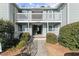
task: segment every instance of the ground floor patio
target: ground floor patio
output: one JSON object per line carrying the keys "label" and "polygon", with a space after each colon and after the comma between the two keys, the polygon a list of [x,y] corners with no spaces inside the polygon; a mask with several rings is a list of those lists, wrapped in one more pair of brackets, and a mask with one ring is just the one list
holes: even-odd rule
{"label": "ground floor patio", "polygon": [[34,35],[41,34],[45,36],[46,36],[46,33],[50,33],[48,32],[55,33],[57,36],[59,34],[59,30],[61,26],[61,23],[59,22],[24,22],[26,23],[19,22],[21,23],[16,23],[15,26],[15,35],[17,38],[18,34],[20,34],[22,32],[29,32],[31,34],[29,35]]}

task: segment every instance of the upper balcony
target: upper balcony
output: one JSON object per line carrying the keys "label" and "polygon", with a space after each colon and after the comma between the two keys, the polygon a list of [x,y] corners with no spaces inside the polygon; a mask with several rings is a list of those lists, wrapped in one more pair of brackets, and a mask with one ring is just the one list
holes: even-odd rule
{"label": "upper balcony", "polygon": [[16,16],[16,22],[29,22],[27,21],[32,22],[37,21],[38,22],[43,21],[41,22],[49,21],[52,22],[50,21],[54,22],[56,21],[57,22],[61,22],[62,18],[62,14],[60,13],[52,13],[54,14],[50,13],[17,13]]}

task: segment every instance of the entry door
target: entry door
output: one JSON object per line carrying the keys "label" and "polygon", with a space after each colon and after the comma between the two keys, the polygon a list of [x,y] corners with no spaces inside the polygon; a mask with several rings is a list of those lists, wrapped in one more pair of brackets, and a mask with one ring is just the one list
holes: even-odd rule
{"label": "entry door", "polygon": [[42,34],[42,25],[33,25],[32,28],[32,35],[38,34]]}
{"label": "entry door", "polygon": [[32,35],[35,35],[37,31],[37,26],[36,25],[32,25]]}
{"label": "entry door", "polygon": [[42,25],[38,25],[37,28],[37,34],[42,34]]}

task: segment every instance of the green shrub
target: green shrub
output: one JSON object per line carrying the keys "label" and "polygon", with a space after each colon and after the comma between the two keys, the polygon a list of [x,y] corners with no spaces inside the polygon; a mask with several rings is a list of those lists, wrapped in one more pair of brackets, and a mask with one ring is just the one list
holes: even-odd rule
{"label": "green shrub", "polygon": [[53,33],[47,33],[46,38],[46,42],[54,44],[57,43],[57,36]]}
{"label": "green shrub", "polygon": [[67,47],[72,50],[76,50],[79,49],[79,22],[74,23],[70,24],[69,24],[65,26],[60,29],[59,38],[59,40],[58,40],[60,44],[66,47]]}
{"label": "green shrub", "polygon": [[21,41],[20,41],[18,45],[15,47],[19,49],[25,46],[26,44],[27,43],[23,40]]}
{"label": "green shrub", "polygon": [[0,19],[0,41],[2,45],[2,48],[3,50],[8,48],[11,47],[11,44],[9,44],[13,38],[14,36],[14,27],[13,23],[9,21],[5,21],[2,19]]}
{"label": "green shrub", "polygon": [[23,33],[21,39],[19,40],[25,40],[27,43],[29,36],[30,38],[30,34],[26,32],[27,33]]}
{"label": "green shrub", "polygon": [[20,48],[19,49],[25,46],[27,43],[30,37],[30,34],[26,32],[27,33],[23,33],[21,37],[20,41],[16,47],[16,48]]}

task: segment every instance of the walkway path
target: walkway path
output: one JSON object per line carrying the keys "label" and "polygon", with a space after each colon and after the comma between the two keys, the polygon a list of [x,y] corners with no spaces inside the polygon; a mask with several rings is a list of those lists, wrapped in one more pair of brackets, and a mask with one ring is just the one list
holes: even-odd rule
{"label": "walkway path", "polygon": [[[34,42],[33,40],[35,48],[34,50],[33,48],[33,52],[36,51],[35,57],[36,56],[47,56],[47,51],[44,49],[46,49],[45,46],[46,38],[45,37],[41,37],[37,36],[39,37],[34,37]],[[33,54],[32,53],[32,55],[33,55]]]}

